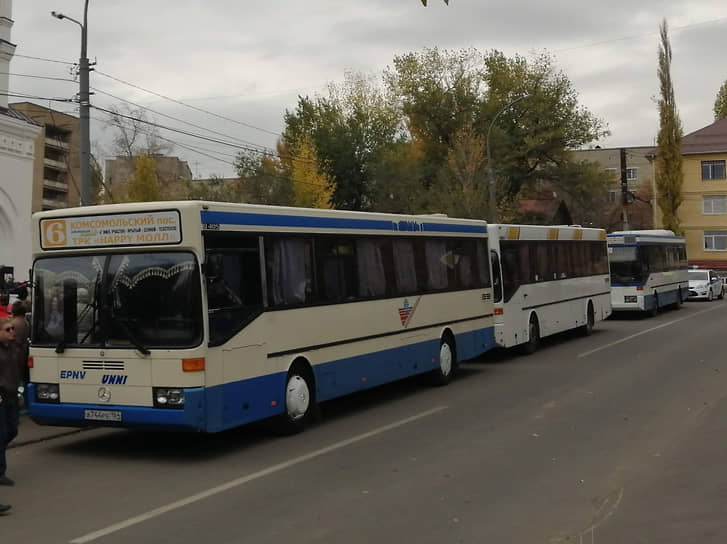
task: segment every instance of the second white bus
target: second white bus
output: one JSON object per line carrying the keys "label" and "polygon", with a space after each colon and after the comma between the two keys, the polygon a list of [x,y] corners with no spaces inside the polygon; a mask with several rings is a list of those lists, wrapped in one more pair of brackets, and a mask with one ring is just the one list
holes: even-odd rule
{"label": "second white bus", "polygon": [[488,231],[492,265],[495,341],[501,347],[523,345],[526,352],[531,353],[537,349],[541,338],[580,327],[585,334],[590,334],[596,322],[607,318],[611,312],[610,285],[605,230],[567,226],[501,225],[489,224]]}

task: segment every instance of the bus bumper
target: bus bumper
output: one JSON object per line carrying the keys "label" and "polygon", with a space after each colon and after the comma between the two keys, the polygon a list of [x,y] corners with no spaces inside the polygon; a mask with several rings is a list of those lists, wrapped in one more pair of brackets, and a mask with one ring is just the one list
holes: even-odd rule
{"label": "bus bumper", "polygon": [[[204,388],[185,388],[185,406],[181,409],[173,409],[135,406],[67,403],[60,404],[37,402],[35,384],[30,383],[27,392],[29,414],[32,420],[41,425],[76,427],[110,427],[166,430],[205,431]],[[106,416],[120,419],[99,419]]]}

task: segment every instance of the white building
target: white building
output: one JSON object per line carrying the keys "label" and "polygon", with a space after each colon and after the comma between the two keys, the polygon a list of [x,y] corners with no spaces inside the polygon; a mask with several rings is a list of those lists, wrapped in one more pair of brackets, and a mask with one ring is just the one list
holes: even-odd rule
{"label": "white building", "polygon": [[31,263],[31,218],[35,140],[42,128],[22,114],[8,109],[8,99],[10,63],[16,47],[10,40],[13,22],[11,17],[12,7],[12,0],[0,0],[0,265],[13,267],[15,281],[28,280]]}

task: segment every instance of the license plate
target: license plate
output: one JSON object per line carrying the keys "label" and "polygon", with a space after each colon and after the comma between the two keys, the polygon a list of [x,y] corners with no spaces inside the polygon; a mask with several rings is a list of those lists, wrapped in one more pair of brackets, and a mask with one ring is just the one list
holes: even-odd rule
{"label": "license plate", "polygon": [[114,421],[118,422],[122,421],[122,415],[121,411],[101,410],[95,410],[85,409],[84,412],[84,419],[88,420],[103,421]]}

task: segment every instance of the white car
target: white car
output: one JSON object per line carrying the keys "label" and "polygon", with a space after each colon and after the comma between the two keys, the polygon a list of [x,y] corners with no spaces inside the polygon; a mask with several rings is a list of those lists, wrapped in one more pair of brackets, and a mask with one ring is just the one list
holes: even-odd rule
{"label": "white car", "polygon": [[715,274],[713,270],[694,269],[688,271],[689,283],[689,300],[696,300],[700,299],[712,301],[715,298],[723,299],[724,295],[724,286],[721,278]]}

